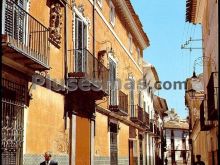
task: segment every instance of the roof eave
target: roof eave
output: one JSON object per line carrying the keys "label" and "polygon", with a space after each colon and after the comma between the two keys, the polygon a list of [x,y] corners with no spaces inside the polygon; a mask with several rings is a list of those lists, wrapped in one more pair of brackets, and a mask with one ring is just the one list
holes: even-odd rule
{"label": "roof eave", "polygon": [[150,42],[148,37],[146,33],[144,31],[141,22],[136,14],[130,1],[131,0],[122,0],[118,1],[114,1],[118,4],[119,4],[121,9],[123,13],[127,18],[130,23],[130,25],[133,30],[134,35],[135,35],[138,42],[142,49],[144,49],[150,46]]}

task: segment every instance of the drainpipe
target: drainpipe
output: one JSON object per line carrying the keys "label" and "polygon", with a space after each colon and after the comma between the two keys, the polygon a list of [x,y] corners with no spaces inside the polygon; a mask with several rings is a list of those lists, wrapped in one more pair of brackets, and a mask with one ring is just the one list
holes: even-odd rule
{"label": "drainpipe", "polygon": [[64,41],[65,39],[64,49],[65,53],[64,58],[64,76],[65,86],[67,86],[67,74],[68,70],[67,61],[68,49],[67,51],[68,40],[67,35],[68,37],[68,31],[67,27],[68,29],[67,25],[68,27],[67,20],[65,19],[69,18],[67,16],[67,4],[65,4],[64,13],[65,11],[64,27],[65,25],[64,32],[64,36],[65,34],[64,39],[65,37]]}
{"label": "drainpipe", "polygon": [[[68,4],[66,3],[62,5],[64,5],[64,87],[65,89],[68,84],[67,83],[67,76],[68,68],[67,63],[68,47],[67,49],[68,41],[68,24],[67,17],[68,19],[67,12]],[[74,114],[67,114],[66,110],[64,110],[64,117],[67,118],[69,117],[70,119],[70,135],[69,133],[70,147],[69,164],[71,165],[75,164],[75,141],[72,139],[75,139],[74,134],[76,129],[75,126],[76,118],[75,120]],[[68,93],[68,90],[64,89],[64,93],[66,94],[64,96],[65,98]],[[66,99],[65,100],[66,102]]]}
{"label": "drainpipe", "polygon": [[[93,158],[94,154],[94,127],[95,119],[92,118],[94,117],[90,118],[90,165],[94,165],[94,156]],[[95,12],[96,0],[93,0],[93,57],[94,55],[93,60],[93,78],[95,78]],[[93,107],[95,108],[95,106]],[[95,109],[93,110],[95,111]]]}
{"label": "drainpipe", "polygon": [[93,60],[93,78],[95,78],[95,34],[96,36],[95,31],[95,12],[96,8],[95,10],[96,3],[96,0],[93,0],[93,57],[94,55]]}

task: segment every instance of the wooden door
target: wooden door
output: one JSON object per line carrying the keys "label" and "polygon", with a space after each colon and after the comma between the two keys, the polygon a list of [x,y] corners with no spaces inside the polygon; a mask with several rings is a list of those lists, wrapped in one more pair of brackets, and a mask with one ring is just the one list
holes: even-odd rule
{"label": "wooden door", "polygon": [[133,157],[134,159],[133,150],[133,141],[129,140],[129,165],[134,165],[134,160]]}

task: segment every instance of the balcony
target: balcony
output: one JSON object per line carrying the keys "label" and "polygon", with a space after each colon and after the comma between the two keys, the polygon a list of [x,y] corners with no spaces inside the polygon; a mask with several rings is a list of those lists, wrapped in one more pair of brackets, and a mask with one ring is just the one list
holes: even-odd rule
{"label": "balcony", "polygon": [[141,124],[143,123],[143,108],[142,108],[138,105],[130,105],[130,113],[131,111],[130,116],[130,120],[134,122],[134,123]]}
{"label": "balcony", "polygon": [[186,140],[184,139],[182,139],[182,150],[186,150]]}
{"label": "balcony", "polygon": [[161,133],[160,135],[160,131],[159,127],[156,127],[156,135],[160,137]]}
{"label": "balcony", "polygon": [[147,127],[149,127],[149,114],[148,113],[144,111],[144,125]]}
{"label": "balcony", "polygon": [[41,71],[49,69],[49,43],[48,39],[49,33],[48,29],[37,20],[11,0],[3,0],[2,5],[3,3],[3,17],[2,32],[1,36],[2,38],[1,43],[2,41],[3,55],[3,60],[7,65],[18,66],[22,69],[25,69],[32,72],[37,71],[35,70]]}
{"label": "balcony", "polygon": [[210,130],[212,126],[210,125],[211,124],[207,125],[204,112],[205,108],[204,110],[205,105],[204,107],[205,101],[203,100],[200,106],[200,123],[201,131],[206,131]]}
{"label": "balcony", "polygon": [[110,91],[110,102],[109,109],[119,115],[123,116],[127,116],[128,114],[128,95],[127,95],[120,90],[118,93],[119,95],[119,99],[117,104],[117,94],[114,94],[118,91],[113,90],[115,91]]}
{"label": "balcony", "polygon": [[218,120],[218,72],[212,72],[212,73],[209,80],[207,87],[207,101],[208,115],[208,119],[212,121],[217,120]]}
{"label": "balcony", "polygon": [[154,134],[156,137],[160,137],[160,131],[158,125],[157,127],[155,123],[154,125]]}
{"label": "balcony", "polygon": [[72,72],[68,73],[68,89],[71,94],[74,97],[78,99],[83,97],[87,98],[91,98],[93,100],[99,100],[106,96],[108,96],[108,89],[107,85],[108,85],[109,74],[109,70],[93,55],[87,50],[85,49],[78,50],[80,49],[72,51],[74,52],[74,72]]}
{"label": "balcony", "polygon": [[150,132],[153,133],[154,131],[153,127],[153,123],[151,119],[150,124]]}
{"label": "balcony", "polygon": [[157,132],[157,128],[155,124],[154,125],[154,134],[158,133]]}

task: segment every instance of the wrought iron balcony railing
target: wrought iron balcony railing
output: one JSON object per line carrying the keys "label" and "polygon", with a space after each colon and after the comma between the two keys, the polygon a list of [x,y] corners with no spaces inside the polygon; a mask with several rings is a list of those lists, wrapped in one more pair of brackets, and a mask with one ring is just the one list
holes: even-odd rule
{"label": "wrought iron balcony railing", "polygon": [[144,111],[144,124],[147,126],[149,126],[149,113],[148,113]]}
{"label": "wrought iron balcony railing", "polygon": [[211,120],[218,120],[218,114],[219,116],[218,111],[218,72],[212,72],[212,73],[209,80],[207,87],[207,101],[208,115],[208,119]]}
{"label": "wrought iron balcony railing", "polygon": [[130,113],[131,111],[130,116],[130,120],[134,122],[141,123],[143,123],[143,108],[142,108],[138,105],[130,105]]}
{"label": "wrought iron balcony railing", "polygon": [[154,123],[154,131],[155,135],[157,131],[156,129],[156,125]]}
{"label": "wrought iron balcony railing", "polygon": [[186,150],[187,149],[186,146],[186,140],[184,140],[186,139],[182,140],[182,150]]}
{"label": "wrought iron balcony railing", "polygon": [[128,115],[128,95],[127,95],[120,90],[119,92],[118,90],[118,96],[119,94],[118,100],[118,104],[117,101],[117,91],[115,90],[111,91],[110,89],[110,103],[109,108],[110,110],[115,112],[119,114],[119,115],[126,116]]}
{"label": "wrought iron balcony railing", "polygon": [[159,136],[161,135],[160,130],[160,129],[157,125],[156,128],[156,135]]}
{"label": "wrought iron balcony railing", "polygon": [[49,33],[48,28],[43,25],[35,18],[28,13],[13,0],[2,0],[3,7],[3,11],[2,36],[3,54],[14,60],[18,61],[24,65],[34,70],[45,70],[49,69],[49,43],[48,39]]}
{"label": "wrought iron balcony railing", "polygon": [[[73,51],[74,53],[74,71],[68,74],[69,78],[73,78],[79,80],[87,80],[87,83],[88,81],[90,85],[90,89],[88,91],[87,85],[85,92],[96,93],[97,96],[100,100],[105,94],[105,96],[108,95],[108,87],[109,71],[97,58],[86,49],[78,49]],[[83,91],[83,89],[80,90]]]}
{"label": "wrought iron balcony railing", "polygon": [[154,133],[153,132],[154,130],[153,127],[153,123],[154,122],[150,121],[150,132]]}
{"label": "wrought iron balcony railing", "polygon": [[200,106],[200,123],[201,131],[205,131],[209,130],[212,126],[211,124],[207,124],[205,117],[205,105],[204,107],[205,103],[206,100],[203,100]]}

